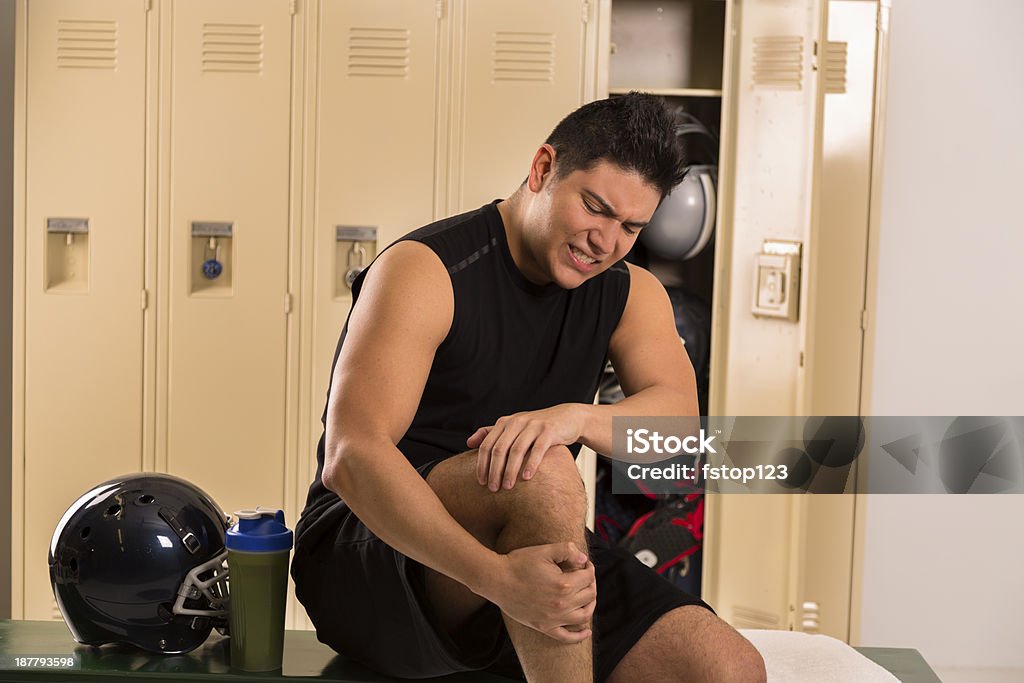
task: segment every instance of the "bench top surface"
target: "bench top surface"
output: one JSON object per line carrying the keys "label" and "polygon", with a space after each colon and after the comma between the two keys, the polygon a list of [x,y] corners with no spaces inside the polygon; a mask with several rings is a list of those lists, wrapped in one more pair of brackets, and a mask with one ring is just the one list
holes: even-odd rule
{"label": "bench top surface", "polygon": [[[318,642],[312,631],[286,631],[283,663],[281,671],[269,673],[248,673],[231,670],[229,663],[229,639],[214,633],[202,646],[185,655],[154,655],[132,647],[109,645],[97,648],[77,644],[63,622],[0,620],[0,681],[104,681],[125,678],[176,681],[207,681],[221,679],[235,681],[301,680],[338,681],[353,683],[390,683],[399,680],[377,674],[336,654],[332,649]],[[900,648],[856,648],[863,654],[893,673],[904,683],[934,683],[939,681],[917,650]],[[484,673],[469,673],[425,680],[449,683],[507,683],[508,679]],[[19,667],[15,657],[64,657],[75,656],[78,663],[74,669],[42,668],[37,661],[24,660]]]}
{"label": "bench top surface", "polygon": [[[280,671],[271,673],[247,673],[231,669],[229,662],[230,640],[214,632],[202,646],[185,655],[155,655],[130,646],[108,645],[98,648],[76,644],[64,622],[0,620],[0,680],[27,680],[70,681],[111,680],[126,677],[173,681],[208,681],[221,679],[235,681],[301,680],[340,681],[355,683],[391,683],[399,679],[380,675],[338,655],[327,646],[320,643],[312,631],[287,631],[285,635],[283,667]],[[74,669],[60,669],[26,666],[18,667],[13,659],[19,655],[58,657],[76,656],[80,665]],[[508,679],[484,673],[472,673],[425,680],[449,683],[508,683]]]}

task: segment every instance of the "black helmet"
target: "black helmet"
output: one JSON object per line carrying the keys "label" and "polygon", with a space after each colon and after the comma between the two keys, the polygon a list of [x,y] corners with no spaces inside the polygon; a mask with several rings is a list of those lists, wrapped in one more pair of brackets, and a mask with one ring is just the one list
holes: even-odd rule
{"label": "black helmet", "polygon": [[155,653],[184,653],[203,643],[214,627],[227,627],[228,601],[225,536],[228,520],[216,503],[199,488],[179,478],[163,474],[149,473],[128,475],[99,484],[80,497],[62,516],[51,539],[48,563],[57,604],[76,641],[90,645],[125,642]]}

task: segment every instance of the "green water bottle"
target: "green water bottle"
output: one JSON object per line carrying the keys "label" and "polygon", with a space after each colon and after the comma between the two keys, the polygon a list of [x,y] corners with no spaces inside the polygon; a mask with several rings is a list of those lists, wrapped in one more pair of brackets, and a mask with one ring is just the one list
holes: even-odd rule
{"label": "green water bottle", "polygon": [[235,512],[236,523],[227,531],[226,545],[228,554],[230,597],[231,666],[239,670],[253,672],[273,671],[282,668],[284,628],[289,556],[294,534],[286,527],[283,510],[255,509]]}

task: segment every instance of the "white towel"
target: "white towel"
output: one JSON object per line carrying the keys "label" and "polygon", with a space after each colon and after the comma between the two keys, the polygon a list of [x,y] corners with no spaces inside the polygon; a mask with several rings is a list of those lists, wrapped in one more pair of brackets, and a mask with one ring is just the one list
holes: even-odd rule
{"label": "white towel", "polygon": [[765,661],[768,683],[898,683],[898,679],[882,667],[843,642],[830,636],[779,630],[742,629],[738,631],[755,646]]}

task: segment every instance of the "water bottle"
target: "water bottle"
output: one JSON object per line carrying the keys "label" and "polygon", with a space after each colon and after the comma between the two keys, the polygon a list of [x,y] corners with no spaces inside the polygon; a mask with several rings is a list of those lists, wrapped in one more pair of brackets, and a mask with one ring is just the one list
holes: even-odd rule
{"label": "water bottle", "polygon": [[257,672],[278,670],[282,667],[285,611],[290,548],[293,541],[293,532],[286,527],[283,510],[252,509],[235,512],[236,523],[227,531],[227,541],[230,593],[231,666],[242,671]]}

